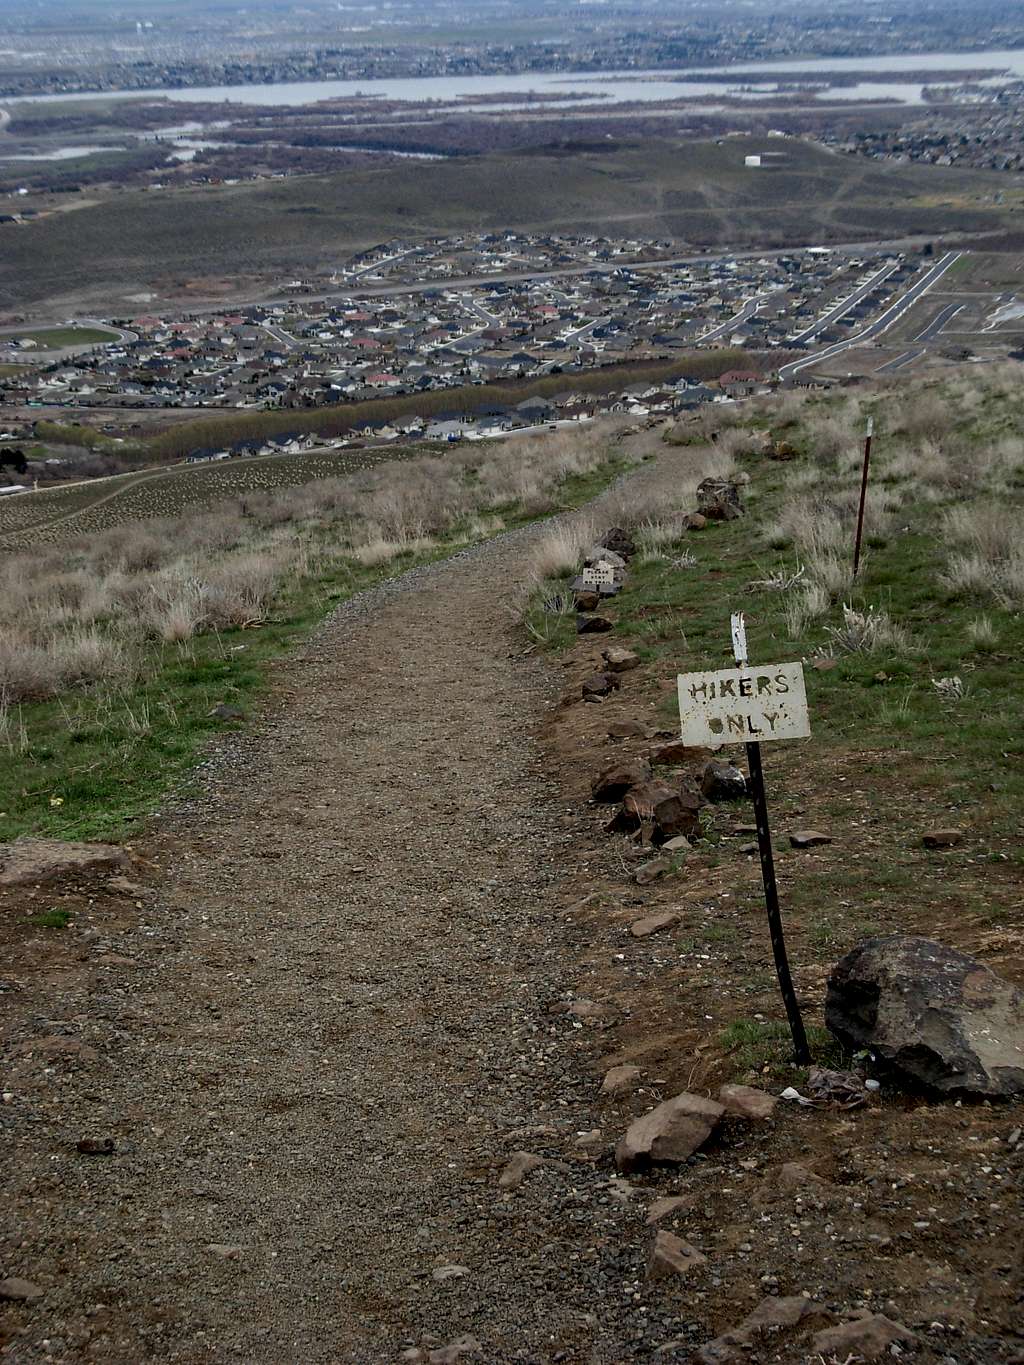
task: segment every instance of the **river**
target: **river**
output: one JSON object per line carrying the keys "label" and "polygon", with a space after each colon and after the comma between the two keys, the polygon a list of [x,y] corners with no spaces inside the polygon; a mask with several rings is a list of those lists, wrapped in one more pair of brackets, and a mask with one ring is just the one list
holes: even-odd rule
{"label": "river", "polygon": [[[589,94],[607,104],[630,102],[649,103],[739,92],[734,87],[756,83],[759,73],[784,74],[812,78],[826,72],[914,73],[932,71],[998,71],[1005,73],[991,83],[1024,77],[1024,49],[965,53],[909,54],[741,63],[712,70],[702,67],[636,72],[532,72],[507,75],[453,76],[367,80],[328,80],[265,85],[221,86],[26,97],[22,102],[58,102],[66,100],[164,98],[179,102],[232,102],[263,106],[301,105],[361,95],[389,100],[450,102],[464,96],[535,93],[572,95]],[[926,83],[915,81],[889,83],[875,80],[817,92],[819,97],[856,103],[889,98],[912,104],[921,103]],[[775,86],[762,84],[761,93],[772,93]],[[681,81],[673,78],[685,75],[702,79]]]}

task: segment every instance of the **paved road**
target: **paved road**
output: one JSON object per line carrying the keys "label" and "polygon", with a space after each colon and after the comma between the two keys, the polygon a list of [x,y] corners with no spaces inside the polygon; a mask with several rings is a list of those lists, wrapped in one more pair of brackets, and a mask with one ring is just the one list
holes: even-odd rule
{"label": "paved road", "polygon": [[893,373],[909,365],[926,353],[926,347],[917,347],[904,352],[881,366],[874,372],[878,374],[888,374]]}
{"label": "paved road", "polygon": [[815,354],[780,367],[779,374],[782,380],[791,378],[803,370],[833,358],[852,348],[878,336],[905,314],[907,310],[930,290],[966,252],[957,250],[948,253],[904,294],[892,304],[873,322],[852,337],[834,344]]}
{"label": "paved road", "polygon": [[938,336],[940,332],[944,330],[946,324],[963,309],[965,305],[959,303],[947,305],[914,339],[915,342],[931,340]]}
{"label": "paved road", "polygon": [[273,338],[288,350],[298,349],[301,343],[278,325],[265,322],[262,325],[263,329]]}
{"label": "paved road", "polygon": [[727,334],[736,327],[743,324],[755,315],[761,305],[768,296],[764,295],[758,295],[746,302],[738,312],[725,322],[693,339],[695,344],[716,340]]}
{"label": "paved road", "polygon": [[611,321],[611,316],[605,316],[593,320],[572,331],[563,338],[567,343],[572,342],[579,342],[584,338],[588,336],[599,327],[606,324]]}
{"label": "paved road", "polygon": [[825,315],[796,336],[793,341],[797,344],[801,344],[814,338],[855,307],[878,285],[891,276],[899,267],[899,262],[894,262],[878,271],[852,293],[837,304]]}
{"label": "paved road", "polygon": [[472,299],[464,300],[467,307],[489,327],[497,327],[502,325],[502,320],[495,314],[482,307],[476,300]]}
{"label": "paved road", "polygon": [[915,345],[881,366],[874,372],[878,374],[890,374],[908,366],[927,353],[927,346],[915,344],[934,340],[945,328],[946,324],[966,306],[961,303],[951,303],[942,309],[921,331],[914,339]]}

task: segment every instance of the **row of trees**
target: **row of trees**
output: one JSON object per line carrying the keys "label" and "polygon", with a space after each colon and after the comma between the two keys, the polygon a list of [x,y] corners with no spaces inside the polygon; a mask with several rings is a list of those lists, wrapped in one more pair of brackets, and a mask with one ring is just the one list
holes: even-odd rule
{"label": "row of trees", "polygon": [[335,404],[313,409],[229,413],[183,423],[151,439],[148,451],[158,460],[181,459],[197,449],[228,446],[242,440],[266,439],[284,432],[311,432],[326,436],[341,436],[369,422],[388,422],[416,416],[430,417],[442,411],[479,412],[492,407],[512,406],[530,397],[546,397],[569,390],[586,394],[607,395],[630,385],[668,383],[685,376],[702,381],[713,379],[733,368],[758,368],[763,360],[757,353],[736,349],[687,351],[672,359],[611,365],[598,370],[555,374],[533,379],[434,390],[353,403]]}

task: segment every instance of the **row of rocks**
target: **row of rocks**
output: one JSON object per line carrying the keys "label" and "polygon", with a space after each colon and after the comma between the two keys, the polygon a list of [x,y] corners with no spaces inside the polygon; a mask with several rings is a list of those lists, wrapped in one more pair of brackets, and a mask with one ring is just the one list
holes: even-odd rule
{"label": "row of rocks", "polygon": [[[571,585],[576,613],[576,630],[579,635],[609,632],[614,623],[607,617],[595,613],[603,600],[613,597],[621,591],[626,579],[628,561],[636,553],[636,544],[622,528],[615,527],[604,533],[584,555],[582,572]],[[583,701],[598,702],[621,687],[620,675],[639,664],[639,657],[631,651],[610,646],[602,652],[603,668],[588,676],[580,686]]]}
{"label": "row of rocks", "polygon": [[735,766],[712,759],[705,762],[698,782],[685,774],[655,775],[655,766],[680,764],[688,759],[698,761],[707,751],[688,749],[677,741],[651,748],[647,758],[618,759],[603,767],[590,780],[593,800],[602,803],[619,803],[619,809],[605,828],[610,832],[637,835],[645,845],[664,846],[680,839],[691,840],[701,835],[699,811],[710,802],[715,803],[745,798],[748,793],[746,776]]}

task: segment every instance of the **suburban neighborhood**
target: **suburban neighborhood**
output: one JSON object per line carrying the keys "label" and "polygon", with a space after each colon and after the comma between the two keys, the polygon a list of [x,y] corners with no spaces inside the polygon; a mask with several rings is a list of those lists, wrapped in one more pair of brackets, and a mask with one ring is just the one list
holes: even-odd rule
{"label": "suburban neighborhood", "polygon": [[[27,335],[0,337],[0,363],[9,367],[2,388],[6,406],[88,409],[298,409],[565,374],[565,394],[475,413],[471,423],[458,411],[431,421],[414,416],[383,435],[439,437],[492,434],[520,425],[588,415],[597,400],[573,392],[572,375],[612,365],[670,360],[703,348],[742,348],[758,354],[739,370],[747,387],[774,371],[769,354],[835,344],[876,314],[915,277],[924,260],[905,253],[842,252],[817,248],[760,255],[670,261],[666,242],[506,233],[415,243],[389,240],[334,270],[325,292],[323,280],[290,280],[271,301],[222,312],[141,315],[104,320],[117,331],[115,341],[52,357]],[[654,396],[674,407],[694,406],[712,394],[683,373],[660,392],[643,383],[602,396],[601,400],[641,409]],[[737,389],[726,379],[718,394]]]}

